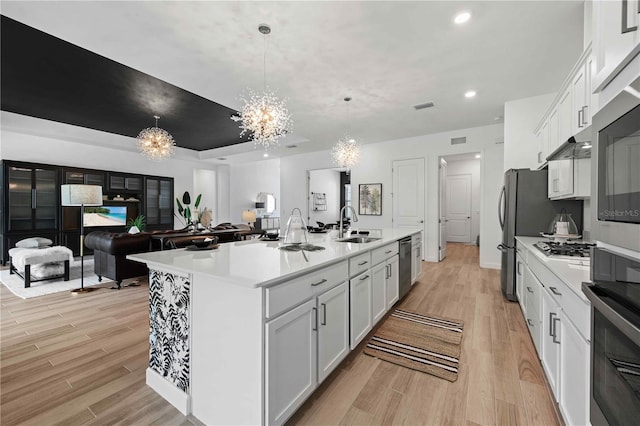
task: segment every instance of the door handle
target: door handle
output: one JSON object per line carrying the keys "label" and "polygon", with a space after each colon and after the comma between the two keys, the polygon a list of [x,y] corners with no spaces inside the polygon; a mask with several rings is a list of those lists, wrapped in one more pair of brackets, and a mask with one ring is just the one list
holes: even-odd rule
{"label": "door handle", "polygon": [[322,284],[328,281],[326,280],[328,279],[323,279],[318,282],[310,284],[312,285],[310,286],[317,286]]}
{"label": "door handle", "polygon": [[467,216],[467,219],[470,219],[470,216]]}
{"label": "door handle", "polygon": [[369,278],[369,275],[366,275],[362,277],[358,280],[362,281],[365,280]]}
{"label": "door handle", "polygon": [[521,268],[522,264],[523,263],[519,262],[517,264],[517,273],[518,275],[522,275]]}
{"label": "door handle", "polygon": [[527,319],[527,323],[532,327],[534,326],[534,324],[532,320],[531,319]]}
{"label": "door handle", "polygon": [[424,223],[424,220],[419,220],[418,223]]}
{"label": "door handle", "polygon": [[[504,215],[503,202],[505,195],[506,191],[506,187],[504,185],[501,190],[498,202],[498,216],[501,229],[504,229]],[[505,207],[506,209],[506,204]]]}
{"label": "door handle", "polygon": [[32,209],[36,209],[37,207],[37,200],[36,189],[32,189],[31,191],[32,201],[31,199]]}
{"label": "door handle", "polygon": [[321,303],[321,305],[323,309],[323,322],[322,320],[321,325],[326,325],[326,305],[325,303]]}

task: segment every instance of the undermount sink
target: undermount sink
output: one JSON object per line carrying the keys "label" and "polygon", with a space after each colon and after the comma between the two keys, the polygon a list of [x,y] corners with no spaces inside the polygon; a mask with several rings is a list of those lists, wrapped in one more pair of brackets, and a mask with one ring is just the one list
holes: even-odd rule
{"label": "undermount sink", "polygon": [[359,236],[355,237],[351,237],[339,239],[335,240],[339,242],[352,243],[367,243],[375,241],[380,240],[380,238],[372,237],[368,237]]}

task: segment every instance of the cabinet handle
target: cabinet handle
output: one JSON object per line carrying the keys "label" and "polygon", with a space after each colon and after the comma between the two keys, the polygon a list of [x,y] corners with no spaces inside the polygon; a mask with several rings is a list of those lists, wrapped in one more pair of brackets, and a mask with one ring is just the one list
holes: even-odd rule
{"label": "cabinet handle", "polygon": [[32,209],[38,208],[37,207],[37,200],[36,189],[32,189],[31,191],[32,199],[31,201],[32,205]]}
{"label": "cabinet handle", "polygon": [[542,152],[539,151],[537,154],[538,159],[538,163],[542,163],[542,159],[541,158]]}
{"label": "cabinet handle", "polygon": [[518,262],[517,267],[517,274],[521,276],[522,275],[521,268],[522,263],[520,262]]}
{"label": "cabinet handle", "polygon": [[386,251],[385,254],[393,253],[392,252],[392,250],[388,250],[390,251]]}
{"label": "cabinet handle", "polygon": [[534,326],[534,324],[532,320],[531,319],[527,319],[527,323],[532,327]]}
{"label": "cabinet handle", "polygon": [[549,287],[549,288],[554,295],[562,296],[561,295],[563,294],[559,292],[556,287]]}
{"label": "cabinet handle", "polygon": [[368,261],[364,261],[360,263],[358,263],[358,266],[362,266],[368,263]]}
{"label": "cabinet handle", "polygon": [[365,280],[369,278],[369,275],[366,275],[362,277],[358,280],[362,281]]}
{"label": "cabinet handle", "polygon": [[317,315],[317,309],[316,307],[312,307],[314,319],[314,325],[312,329],[312,331],[317,331],[318,320]]}
{"label": "cabinet handle", "polygon": [[583,124],[586,125],[588,124],[588,122],[585,117],[588,111],[588,105],[584,105],[586,106],[583,106],[581,110],[582,110],[582,114]]}
{"label": "cabinet handle", "polygon": [[534,293],[533,289],[530,287],[528,286],[526,287],[528,292],[533,293]]}
{"label": "cabinet handle", "polygon": [[582,108],[578,110],[578,127],[580,128],[584,127],[583,124],[582,113],[583,115],[584,111]]}
{"label": "cabinet handle", "polygon": [[328,279],[323,279],[318,282],[310,284],[312,285],[310,286],[317,286],[322,284],[328,281],[326,280]]}
{"label": "cabinet handle", "polygon": [[321,303],[321,305],[323,309],[323,319],[321,323],[321,325],[326,325],[326,305],[325,303]]}
{"label": "cabinet handle", "polygon": [[391,269],[390,265],[386,265],[385,269],[386,271],[386,278],[390,278],[391,274],[390,268]]}
{"label": "cabinet handle", "polygon": [[553,321],[553,332],[552,341],[555,343],[560,344],[561,342],[556,334],[557,329],[556,324],[561,320],[558,318],[554,318]]}
{"label": "cabinet handle", "polygon": [[554,318],[557,314],[553,312],[550,312],[549,315],[549,336],[554,337],[555,332],[554,329]]}

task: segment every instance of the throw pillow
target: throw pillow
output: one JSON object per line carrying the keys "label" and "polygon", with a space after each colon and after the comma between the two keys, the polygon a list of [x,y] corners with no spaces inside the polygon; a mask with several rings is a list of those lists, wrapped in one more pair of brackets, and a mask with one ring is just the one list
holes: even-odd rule
{"label": "throw pillow", "polygon": [[46,238],[40,237],[33,237],[18,241],[15,245],[20,248],[38,248],[49,247],[53,244],[52,240]]}

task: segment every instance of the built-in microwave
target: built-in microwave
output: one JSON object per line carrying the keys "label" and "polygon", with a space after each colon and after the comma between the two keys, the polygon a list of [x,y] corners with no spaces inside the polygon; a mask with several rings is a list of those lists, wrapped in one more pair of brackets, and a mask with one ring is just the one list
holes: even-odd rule
{"label": "built-in microwave", "polygon": [[595,239],[635,251],[640,251],[640,77],[607,104],[594,116],[592,129],[594,142],[592,160],[597,174],[594,184],[596,198],[591,205],[597,209],[597,218]]}

